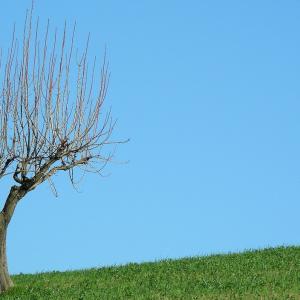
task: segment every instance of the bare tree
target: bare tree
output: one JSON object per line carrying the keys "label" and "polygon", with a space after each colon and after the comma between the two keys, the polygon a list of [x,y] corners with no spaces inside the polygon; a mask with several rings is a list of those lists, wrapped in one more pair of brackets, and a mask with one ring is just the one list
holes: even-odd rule
{"label": "bare tree", "polygon": [[[32,9],[26,14],[23,37],[21,41],[16,38],[15,30],[4,62],[1,63],[0,108],[0,178],[11,176],[13,182],[0,215],[0,291],[4,291],[13,285],[8,272],[6,250],[6,241],[7,229],[17,204],[27,193],[33,190],[40,184],[47,180],[53,188],[51,176],[60,171],[68,171],[70,180],[74,183],[73,171],[76,166],[84,172],[101,172],[103,168],[112,159],[112,154],[106,151],[108,144],[116,144],[110,139],[115,125],[110,112],[103,113],[103,106],[107,91],[109,77],[108,70],[108,65],[105,59],[98,73],[95,59],[91,65],[88,61],[88,49],[89,37],[81,55],[74,48],[75,25],[68,39],[66,25],[59,39],[57,31],[50,38],[49,20],[42,37],[39,32],[39,21],[33,22]],[[49,40],[53,41],[49,47]]]}

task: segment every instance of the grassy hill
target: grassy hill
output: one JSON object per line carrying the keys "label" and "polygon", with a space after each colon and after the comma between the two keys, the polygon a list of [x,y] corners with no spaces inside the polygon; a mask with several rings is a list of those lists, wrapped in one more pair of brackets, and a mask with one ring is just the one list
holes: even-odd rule
{"label": "grassy hill", "polygon": [[2,299],[61,299],[65,300],[70,299],[300,299],[300,247],[281,247],[255,251],[249,251],[238,254],[215,255],[211,256],[186,258],[175,260],[166,260],[152,263],[134,264],[123,266],[67,272],[55,272],[32,275],[17,275],[13,276],[15,287],[0,297]]}

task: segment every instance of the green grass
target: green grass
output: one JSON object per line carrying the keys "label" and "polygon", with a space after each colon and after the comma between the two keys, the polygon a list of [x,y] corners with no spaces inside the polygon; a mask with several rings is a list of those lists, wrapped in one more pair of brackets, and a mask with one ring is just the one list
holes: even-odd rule
{"label": "green grass", "polygon": [[175,260],[167,260],[156,262],[103,268],[68,272],[56,272],[27,275],[22,274],[13,276],[15,287],[2,295],[0,299],[61,299],[65,300],[70,299],[300,299],[300,247],[280,247],[254,251],[249,251],[238,254],[215,255],[211,256],[186,258]]}

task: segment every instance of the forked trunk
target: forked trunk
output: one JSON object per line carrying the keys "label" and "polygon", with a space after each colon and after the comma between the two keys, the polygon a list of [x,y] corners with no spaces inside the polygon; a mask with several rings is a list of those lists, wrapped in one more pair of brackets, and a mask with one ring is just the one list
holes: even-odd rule
{"label": "forked trunk", "polygon": [[7,258],[6,251],[6,242],[7,226],[5,223],[4,219],[3,214],[0,214],[0,292],[3,292],[13,286],[13,283],[8,272]]}

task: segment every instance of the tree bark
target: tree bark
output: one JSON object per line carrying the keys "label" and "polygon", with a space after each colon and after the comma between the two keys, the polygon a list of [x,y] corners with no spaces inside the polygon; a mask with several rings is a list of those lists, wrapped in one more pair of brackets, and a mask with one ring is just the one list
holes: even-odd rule
{"label": "tree bark", "polygon": [[8,272],[7,258],[6,251],[6,241],[7,229],[7,225],[5,221],[3,213],[1,213],[0,216],[0,292],[3,292],[13,286],[13,283]]}
{"label": "tree bark", "polygon": [[8,270],[7,258],[6,249],[6,243],[7,229],[10,221],[12,217],[16,206],[18,202],[28,191],[20,187],[14,186],[11,189],[4,206],[0,214],[0,294],[14,285],[10,277]]}

